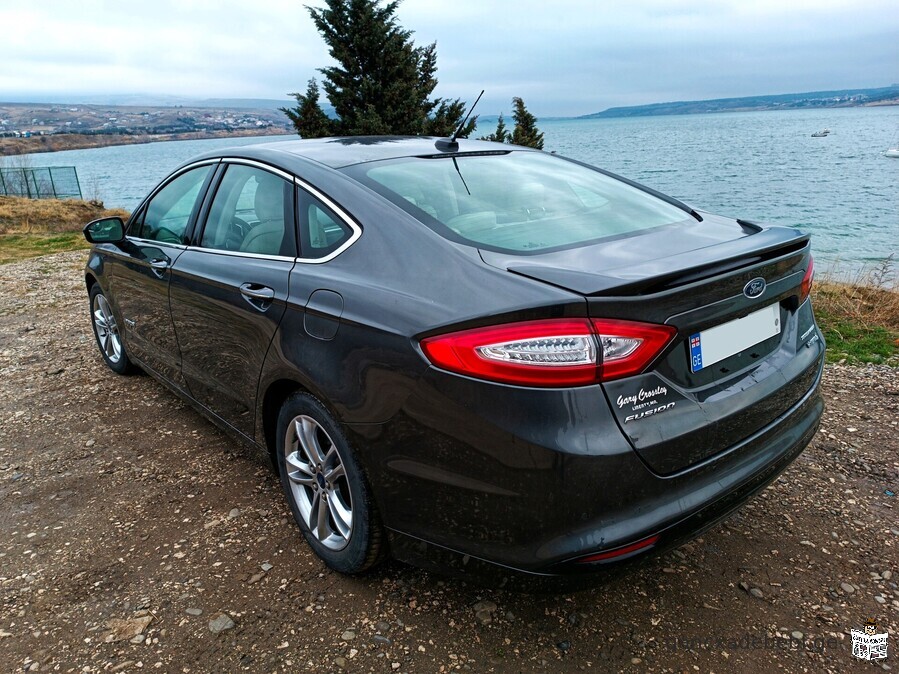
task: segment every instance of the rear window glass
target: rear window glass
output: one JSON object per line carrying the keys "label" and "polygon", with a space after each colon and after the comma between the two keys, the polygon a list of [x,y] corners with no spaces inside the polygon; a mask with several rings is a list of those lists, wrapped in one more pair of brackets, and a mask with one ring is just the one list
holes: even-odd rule
{"label": "rear window glass", "polygon": [[545,154],[530,152],[510,152],[505,154],[426,158],[407,158],[362,164],[346,168],[346,172],[388,198],[427,225],[447,237],[498,251],[524,253],[581,245],[682,221],[689,217],[683,210],[630,185],[578,164]]}

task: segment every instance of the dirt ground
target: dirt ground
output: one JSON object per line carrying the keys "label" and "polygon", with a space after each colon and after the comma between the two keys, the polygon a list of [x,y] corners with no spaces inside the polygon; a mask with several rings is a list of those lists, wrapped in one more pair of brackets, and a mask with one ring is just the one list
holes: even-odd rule
{"label": "dirt ground", "polygon": [[[899,667],[899,478],[899,371],[878,367],[826,367],[824,424],[813,443],[783,476],[738,513],[703,536],[629,574],[591,590],[564,595],[513,594],[452,580],[394,563],[360,579],[333,574],[310,553],[290,517],[276,478],[250,452],[235,444],[148,376],[117,377],[105,368],[93,344],[80,270],[85,253],[76,251],[0,267],[0,671],[129,672],[302,672],[566,672],[589,671],[668,672],[833,672],[886,670]],[[850,629],[861,629],[866,618],[875,618],[880,632],[889,632],[889,658],[872,664],[852,658]]]}

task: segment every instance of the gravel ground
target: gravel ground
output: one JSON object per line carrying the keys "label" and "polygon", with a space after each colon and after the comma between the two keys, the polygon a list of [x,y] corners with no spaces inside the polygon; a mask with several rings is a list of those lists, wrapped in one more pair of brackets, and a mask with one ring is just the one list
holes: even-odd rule
{"label": "gravel ground", "polygon": [[[0,671],[132,672],[278,671],[433,672],[631,671],[636,672],[748,671],[843,672],[849,667],[896,668],[899,624],[899,479],[899,372],[887,368],[828,366],[824,385],[828,407],[817,439],[786,473],[742,510],[703,536],[627,575],[588,591],[562,595],[513,594],[435,576],[395,563],[359,579],[333,574],[310,553],[290,517],[277,480],[248,450],[236,445],[148,376],[121,378],[106,370],[92,341],[81,274],[84,253],[66,253],[0,267]],[[852,660],[849,634],[870,616],[889,634],[889,658],[876,664]]]}

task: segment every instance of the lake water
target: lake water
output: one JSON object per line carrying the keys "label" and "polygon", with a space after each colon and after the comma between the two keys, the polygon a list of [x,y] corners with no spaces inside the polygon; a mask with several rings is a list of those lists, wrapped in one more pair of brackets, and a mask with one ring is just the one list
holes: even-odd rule
{"label": "lake water", "polygon": [[[538,123],[545,136],[545,149],[605,168],[679,198],[697,208],[731,216],[796,227],[811,233],[819,269],[838,264],[847,271],[874,265],[892,253],[899,258],[899,160],[881,156],[899,133],[899,107],[883,107],[585,120],[546,120]],[[175,166],[195,155],[213,148],[291,139],[294,135],[266,139],[254,138],[178,141],[29,155],[24,158],[32,167],[76,165],[85,198],[99,198],[109,205],[133,209],[146,193]],[[832,135],[813,139],[810,133],[826,127]],[[13,156],[7,164],[23,161]]]}
{"label": "lake water", "polygon": [[[601,166],[678,198],[699,209],[757,221],[796,227],[813,234],[813,250],[820,269],[837,266],[846,271],[873,266],[891,254],[899,259],[899,159],[881,156],[899,134],[899,107],[736,113],[646,118],[554,121],[539,125],[545,134],[545,148]],[[829,127],[831,135],[812,139],[811,133]]]}

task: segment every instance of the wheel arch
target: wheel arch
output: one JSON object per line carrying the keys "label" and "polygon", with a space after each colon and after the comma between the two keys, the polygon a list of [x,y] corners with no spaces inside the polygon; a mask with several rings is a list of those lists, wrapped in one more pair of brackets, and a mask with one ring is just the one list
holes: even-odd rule
{"label": "wheel arch", "polygon": [[276,433],[279,413],[284,403],[290,396],[299,391],[308,393],[312,393],[308,388],[296,380],[287,378],[281,378],[270,383],[264,391],[261,413],[261,430],[264,444],[273,467],[278,471],[278,463],[276,459],[277,442]]}

